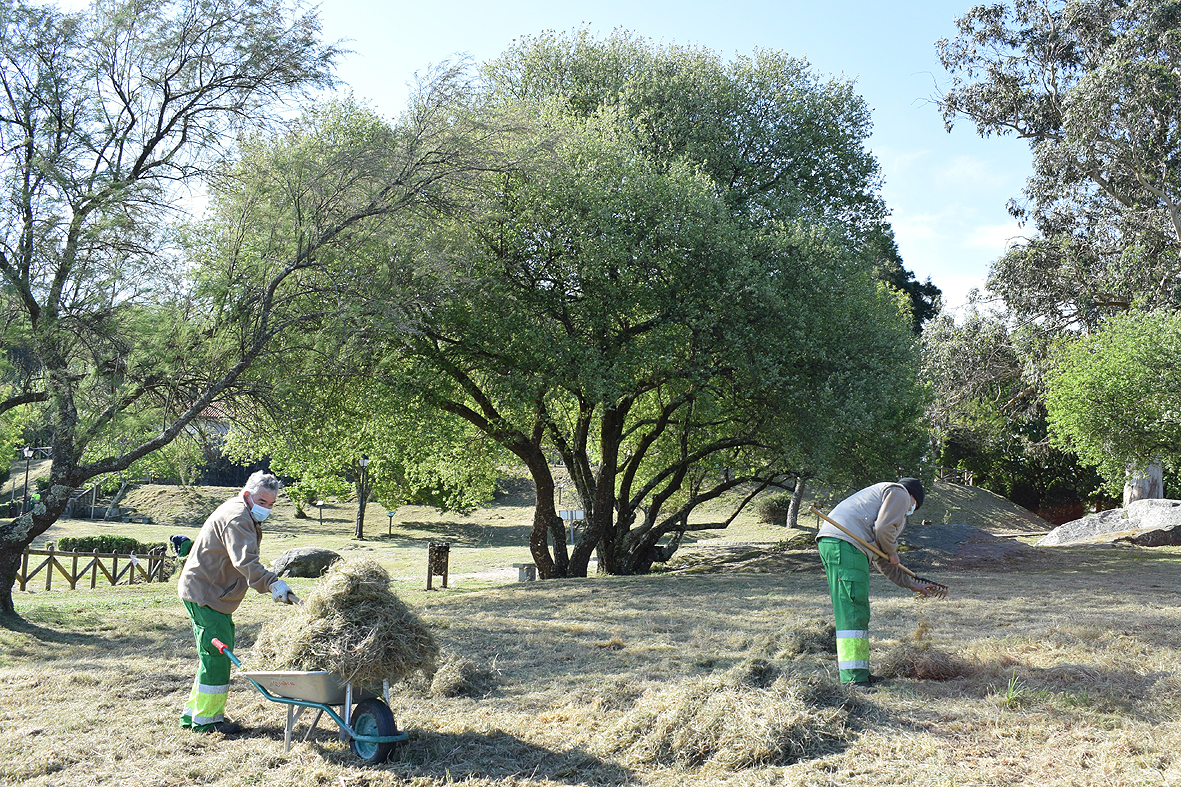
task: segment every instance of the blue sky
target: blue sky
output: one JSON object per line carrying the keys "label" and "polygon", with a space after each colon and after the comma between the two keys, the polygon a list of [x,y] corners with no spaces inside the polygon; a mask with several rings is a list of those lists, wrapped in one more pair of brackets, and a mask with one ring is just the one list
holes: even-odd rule
{"label": "blue sky", "polygon": [[353,52],[343,59],[338,74],[354,93],[388,116],[398,114],[416,72],[462,53],[484,61],[507,49],[516,38],[549,29],[567,31],[586,25],[599,36],[621,27],[659,42],[702,45],[725,56],[749,53],[756,47],[778,49],[807,58],[818,73],[851,77],[873,112],[874,132],[869,145],[883,167],[883,190],[905,266],[922,279],[929,277],[944,291],[947,308],[962,306],[969,289],[982,286],[991,262],[1003,252],[1007,241],[1022,232],[1005,210],[1006,199],[1018,196],[1031,167],[1027,144],[1010,138],[979,139],[972,124],[961,121],[949,135],[930,99],[948,79],[936,57],[935,41],[955,34],[954,20],[971,8],[972,2],[869,2],[865,0],[829,0],[825,2],[734,0],[726,4],[689,1],[645,0],[572,3],[522,0],[398,3],[369,0],[329,0],[319,7],[327,39],[344,39]]}

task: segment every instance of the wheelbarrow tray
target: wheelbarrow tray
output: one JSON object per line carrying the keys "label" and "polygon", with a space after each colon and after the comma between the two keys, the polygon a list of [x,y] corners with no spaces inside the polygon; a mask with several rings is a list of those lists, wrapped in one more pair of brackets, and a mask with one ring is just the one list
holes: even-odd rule
{"label": "wheelbarrow tray", "polygon": [[[324,705],[339,706],[345,703],[348,683],[337,674],[329,671],[238,671],[238,675],[250,679],[276,696]],[[369,690],[354,688],[353,695],[353,702],[378,695]]]}

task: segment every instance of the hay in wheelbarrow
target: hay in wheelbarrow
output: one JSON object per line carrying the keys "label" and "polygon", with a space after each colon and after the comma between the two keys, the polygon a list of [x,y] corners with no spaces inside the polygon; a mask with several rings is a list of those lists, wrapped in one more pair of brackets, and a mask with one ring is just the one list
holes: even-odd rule
{"label": "hay in wheelbarrow", "polygon": [[302,605],[262,628],[252,650],[250,667],[261,670],[330,671],[359,686],[380,687],[385,680],[396,682],[412,678],[419,672],[427,682],[434,673],[439,650],[432,633],[413,611],[391,591],[389,574],[372,558],[360,558],[336,562],[321,578],[307,595]]}

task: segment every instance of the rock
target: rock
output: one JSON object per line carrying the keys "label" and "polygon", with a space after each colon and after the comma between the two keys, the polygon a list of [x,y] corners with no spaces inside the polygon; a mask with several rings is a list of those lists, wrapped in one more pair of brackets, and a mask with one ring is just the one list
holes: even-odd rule
{"label": "rock", "polygon": [[1130,528],[1125,510],[1117,508],[1088,515],[1080,519],[1065,523],[1055,528],[1037,542],[1035,546],[1051,546],[1067,544],[1092,539],[1097,536],[1126,530]]}
{"label": "rock", "polygon": [[1131,502],[1126,509],[1129,520],[1138,520],[1138,527],[1144,528],[1163,529],[1173,528],[1181,525],[1181,500],[1159,499],[1143,499]]}
{"label": "rock", "polygon": [[1130,536],[1125,536],[1115,539],[1115,541],[1126,542],[1139,546],[1149,547],[1181,545],[1181,527],[1163,529],[1156,529]]}
{"label": "rock", "polygon": [[1181,543],[1181,500],[1159,499],[1134,500],[1125,508],[1099,512],[1059,526],[1038,542],[1037,546],[1050,546],[1077,543],[1106,543],[1127,542],[1143,546],[1161,546]]}
{"label": "rock", "polygon": [[312,547],[290,549],[283,553],[274,561],[271,570],[281,576],[315,578],[321,576],[332,564],[341,559],[340,555],[328,549]]}

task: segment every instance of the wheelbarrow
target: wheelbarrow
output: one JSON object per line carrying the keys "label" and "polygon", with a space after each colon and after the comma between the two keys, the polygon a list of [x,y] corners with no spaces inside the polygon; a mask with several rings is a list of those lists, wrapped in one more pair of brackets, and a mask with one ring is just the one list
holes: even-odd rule
{"label": "wheelbarrow", "polygon": [[331,671],[243,671],[241,662],[224,643],[215,638],[211,643],[239,669],[239,675],[248,679],[263,696],[270,701],[287,705],[287,716],[284,735],[285,751],[289,751],[294,728],[304,711],[310,708],[317,712],[302,740],[307,741],[325,712],[340,727],[340,740],[348,741],[353,752],[368,763],[380,763],[386,761],[397,743],[408,740],[408,733],[398,731],[389,703],[389,682],[385,682],[383,687],[384,699],[365,689],[358,689]]}

